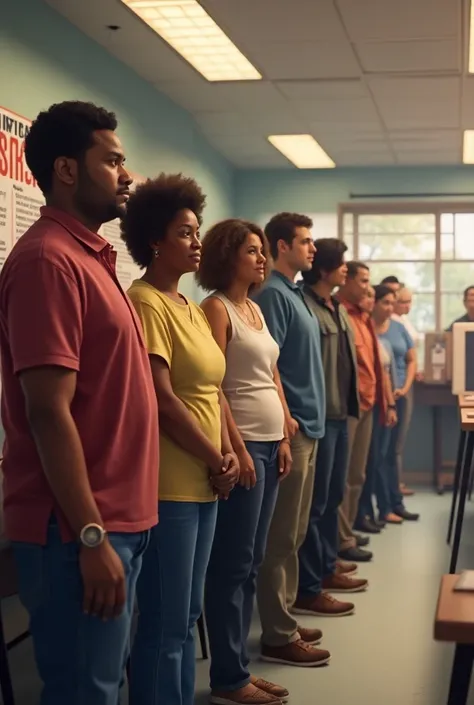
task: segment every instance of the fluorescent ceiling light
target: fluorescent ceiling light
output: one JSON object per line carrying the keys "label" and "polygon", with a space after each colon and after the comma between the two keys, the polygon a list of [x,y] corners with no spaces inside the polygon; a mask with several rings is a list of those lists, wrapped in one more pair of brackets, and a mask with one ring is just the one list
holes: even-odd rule
{"label": "fluorescent ceiling light", "polygon": [[330,168],[334,168],[336,163],[329,157],[312,135],[306,134],[296,134],[294,135],[273,135],[268,137],[269,142],[285,156],[290,161],[296,166],[301,169]]}
{"label": "fluorescent ceiling light", "polygon": [[464,130],[463,149],[463,162],[466,164],[474,164],[474,130]]}
{"label": "fluorescent ceiling light", "polygon": [[470,5],[470,10],[469,33],[469,50],[468,69],[469,73],[474,73],[474,0],[471,0]]}
{"label": "fluorescent ceiling light", "polygon": [[261,80],[262,76],[226,35],[216,23],[196,0],[121,0],[125,5],[137,15],[168,43],[199,72],[209,81]]}

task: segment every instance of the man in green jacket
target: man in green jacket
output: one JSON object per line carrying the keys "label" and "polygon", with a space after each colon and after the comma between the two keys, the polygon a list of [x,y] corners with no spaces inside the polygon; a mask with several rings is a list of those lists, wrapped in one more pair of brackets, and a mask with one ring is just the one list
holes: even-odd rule
{"label": "man in green jacket", "polygon": [[347,272],[344,255],[347,248],[343,242],[334,238],[315,240],[316,252],[311,270],[302,273],[303,279],[302,288],[306,303],[318,321],[321,334],[321,349],[326,391],[326,410],[325,435],[320,441],[316,462],[316,470],[310,521],[305,541],[299,552],[300,573],[298,597],[294,607],[295,612],[323,616],[340,616],[352,614],[355,608],[352,603],[326,599],[325,592],[351,593],[363,591],[367,588],[368,581],[349,577],[342,567],[337,565],[338,540],[338,509],[343,500],[348,462],[348,416],[359,417],[359,401],[357,387],[357,365],[352,328],[346,311],[332,295],[335,288],[344,285]]}

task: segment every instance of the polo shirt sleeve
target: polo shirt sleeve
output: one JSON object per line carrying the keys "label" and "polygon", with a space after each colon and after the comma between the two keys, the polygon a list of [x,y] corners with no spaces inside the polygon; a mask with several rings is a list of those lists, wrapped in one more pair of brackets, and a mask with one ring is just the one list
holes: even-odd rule
{"label": "polo shirt sleeve", "polygon": [[58,366],[76,371],[80,370],[80,355],[83,333],[83,311],[80,293],[77,282],[68,273],[46,258],[29,262],[15,271],[8,288],[5,304],[5,312],[14,373],[17,374],[28,369],[46,366]]}
{"label": "polo shirt sleeve", "polygon": [[262,311],[267,326],[272,336],[281,350],[285,342],[288,330],[288,320],[289,316],[288,305],[283,295],[278,291],[269,287],[261,291],[256,298],[256,300]]}
{"label": "polo shirt sleeve", "polygon": [[142,300],[132,297],[133,304],[141,321],[146,346],[149,354],[158,356],[164,359],[168,366],[171,367],[171,363],[173,346],[169,323],[165,312],[161,309]]}

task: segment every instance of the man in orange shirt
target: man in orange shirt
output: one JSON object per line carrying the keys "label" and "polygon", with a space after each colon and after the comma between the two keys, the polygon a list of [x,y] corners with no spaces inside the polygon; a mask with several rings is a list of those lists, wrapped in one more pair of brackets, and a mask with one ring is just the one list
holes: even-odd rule
{"label": "man in orange shirt", "polygon": [[384,424],[387,410],[383,381],[383,372],[380,360],[378,342],[369,315],[362,310],[360,303],[367,294],[369,287],[369,268],[363,262],[348,262],[348,272],[345,286],[340,289],[338,297],[340,301],[347,309],[354,331],[357,361],[360,402],[360,419],[349,417],[348,423],[349,443],[349,463],[344,500],[339,509],[339,531],[340,537],[339,556],[345,560],[356,561],[371,561],[372,553],[357,545],[357,539],[352,530],[357,516],[359,500],[365,480],[367,459],[371,440],[373,418],[372,409],[378,401],[384,417],[380,421]]}

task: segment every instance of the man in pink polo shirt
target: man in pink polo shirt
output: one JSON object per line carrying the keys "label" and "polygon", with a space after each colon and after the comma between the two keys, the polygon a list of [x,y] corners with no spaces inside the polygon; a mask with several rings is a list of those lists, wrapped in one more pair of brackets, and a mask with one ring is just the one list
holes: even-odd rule
{"label": "man in pink polo shirt", "polygon": [[122,290],[115,274],[115,252],[97,232],[101,224],[124,214],[131,179],[124,166],[124,153],[115,132],[117,124],[114,115],[89,103],[69,102],[55,105],[38,116],[25,140],[26,162],[47,200],[39,219],[16,244],[0,275],[0,337],[3,392],[2,418],[5,431],[4,462],[4,504],[6,532],[13,546],[18,568],[21,600],[28,611],[38,669],[44,684],[41,705],[117,705],[127,650],[136,583],[150,528],[157,523],[158,417],[147,352],[133,307]]}

